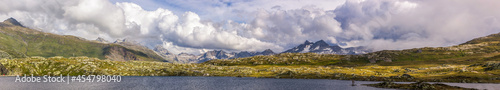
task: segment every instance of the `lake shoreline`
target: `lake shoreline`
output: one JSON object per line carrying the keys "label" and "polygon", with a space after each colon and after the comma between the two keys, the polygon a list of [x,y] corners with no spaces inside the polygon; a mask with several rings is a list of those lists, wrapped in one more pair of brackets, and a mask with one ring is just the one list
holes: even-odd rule
{"label": "lake shoreline", "polygon": [[[126,61],[128,62],[93,59],[86,57],[62,58],[52,58],[30,57],[32,58],[12,59],[2,59],[1,62],[9,72],[6,74],[13,76],[26,74],[35,76],[52,75],[68,75],[72,76],[85,75],[109,75],[132,76],[198,76],[221,77],[242,77],[265,78],[274,78],[279,79],[283,78],[294,79],[320,79],[343,80],[370,81],[412,82],[439,82],[462,83],[500,83],[500,76],[496,75],[497,70],[485,71],[490,66],[484,66],[491,63],[495,64],[497,62],[490,62],[481,64],[467,65],[444,64],[440,65],[435,65],[401,66],[385,66],[375,65],[353,66],[337,66],[331,65],[327,66],[319,65],[274,65],[232,66],[219,66],[205,63],[199,64],[184,64],[144,61]],[[493,73],[491,75],[487,73]]]}
{"label": "lake shoreline", "polygon": [[[263,79],[288,79],[305,80],[336,80],[349,81],[353,81],[350,79],[329,79],[311,78],[282,78],[264,77],[243,77],[225,76],[121,76],[124,77],[221,77],[238,78],[246,78]],[[485,82],[471,83],[453,82],[426,82],[429,83],[453,83],[470,84],[500,84],[500,83],[493,83]],[[359,81],[376,82],[393,82],[391,81],[387,81],[367,80],[356,80],[354,81]],[[415,83],[417,82],[405,81],[393,81],[396,83]],[[17,77],[17,75],[3,75],[5,76],[0,76],[1,77]],[[77,75],[68,75],[71,76],[79,76]],[[42,76],[33,76],[36,77],[44,77]],[[25,75],[20,75],[20,77],[23,77]],[[25,76],[28,77],[32,77],[30,76]],[[63,76],[65,76],[64,74]]]}
{"label": "lake shoreline", "polygon": [[[304,84],[308,85],[324,85],[322,84],[314,84],[318,81],[323,82],[338,82],[342,86],[351,88],[358,87],[372,87],[364,84],[374,84],[383,82],[381,81],[355,81],[356,86],[351,86],[351,80],[344,80],[322,79],[296,79],[282,78],[278,79],[274,78],[266,78],[244,77],[214,77],[192,76],[124,76],[123,81],[116,84],[125,83],[129,83],[137,81],[141,81],[142,82],[132,83],[134,84],[154,82],[155,83],[172,83],[178,79],[182,81],[188,81],[205,82],[209,80],[215,79],[215,81],[220,82],[231,82],[235,83],[240,82],[246,82],[251,81],[257,83],[261,83],[261,81],[268,81],[277,82],[286,81],[290,81],[294,83],[302,82],[310,82]],[[445,84],[451,86],[456,86],[466,88],[486,89],[489,88],[497,88],[499,84],[485,83],[452,83],[432,82],[426,82],[433,84],[440,84],[438,83]],[[15,77],[10,77],[4,76],[0,78],[0,82],[4,82],[6,84],[10,84],[8,83],[15,84]],[[83,85],[84,86],[90,84],[94,84],[90,82],[86,82],[84,83],[73,83],[69,85]],[[46,83],[17,83],[20,84],[31,85],[46,84]],[[414,83],[416,82],[393,82],[399,84],[407,84]],[[382,89],[395,89],[393,88],[379,88]],[[225,86],[228,87],[239,87],[237,86]],[[47,83],[52,85],[57,83]],[[197,83],[200,84],[207,84],[205,83]],[[67,83],[60,83],[65,85]],[[225,83],[221,85],[226,85]],[[170,80],[175,79],[172,81]],[[481,86],[483,87],[476,87]],[[77,87],[83,87],[79,86]]]}

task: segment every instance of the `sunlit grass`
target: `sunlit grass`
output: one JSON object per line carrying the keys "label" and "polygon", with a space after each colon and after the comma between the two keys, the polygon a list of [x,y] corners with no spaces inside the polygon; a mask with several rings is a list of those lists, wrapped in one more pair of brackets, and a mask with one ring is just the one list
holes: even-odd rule
{"label": "sunlit grass", "polygon": [[[421,81],[444,82],[500,82],[500,77],[498,74],[498,69],[487,71],[484,69],[494,64],[483,63],[472,65],[438,64],[390,66],[386,66],[374,64],[355,66],[317,65],[257,65],[219,66],[208,64],[182,64],[147,61],[120,61],[100,60],[96,58],[80,57],[73,57],[69,58],[57,57],[46,58],[40,57],[29,57],[31,58],[13,59],[2,59],[0,62],[10,71],[9,75],[35,74],[35,76],[48,75],[56,75],[60,74],[67,75],[111,75],[134,76],[219,76],[242,77],[280,78],[315,79],[365,80],[374,81]],[[412,77],[403,77],[402,74],[408,74]]]}

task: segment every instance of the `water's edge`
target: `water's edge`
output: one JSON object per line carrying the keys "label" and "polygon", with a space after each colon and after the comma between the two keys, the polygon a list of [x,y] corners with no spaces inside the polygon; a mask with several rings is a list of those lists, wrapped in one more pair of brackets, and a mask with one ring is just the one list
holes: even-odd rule
{"label": "water's edge", "polygon": [[[16,78],[15,76],[0,76],[0,86],[4,89],[70,89],[81,88],[104,89],[102,88],[111,89],[117,89],[132,88],[139,89],[143,88],[156,89],[294,89],[292,88],[301,89],[370,89],[384,89],[382,88],[376,88],[363,85],[361,84],[370,84],[379,83],[382,81],[355,81],[356,86],[351,86],[352,82],[349,80],[316,79],[284,79],[266,78],[244,77],[211,77],[189,76],[123,76],[123,81],[116,83],[104,83],[88,82],[82,83],[78,82],[64,83],[26,83],[14,82]],[[433,82],[428,83],[441,83],[453,86],[468,88],[483,89],[487,89],[491,90],[500,88],[500,84],[488,83],[455,83]],[[397,83],[415,83],[413,82],[394,82]],[[54,86],[52,87],[46,87],[48,86]]]}

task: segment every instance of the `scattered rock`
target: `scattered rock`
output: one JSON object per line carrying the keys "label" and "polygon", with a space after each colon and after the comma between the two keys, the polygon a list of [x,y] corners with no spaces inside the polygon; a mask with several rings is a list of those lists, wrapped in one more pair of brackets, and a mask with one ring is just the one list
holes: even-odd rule
{"label": "scattered rock", "polygon": [[419,49],[415,52],[418,53],[422,53],[422,49]]}
{"label": "scattered rock", "polygon": [[371,84],[367,86],[371,86],[385,88],[395,88],[393,87],[397,85],[396,84],[392,82],[390,82],[384,81],[384,82],[376,84]]}
{"label": "scattered rock", "polygon": [[403,78],[412,78],[414,77],[408,74],[404,74],[400,76]]}
{"label": "scattered rock", "polygon": [[358,86],[356,85],[354,80],[352,80],[352,85],[350,86]]}
{"label": "scattered rock", "polygon": [[487,67],[485,69],[485,71],[488,71],[500,69],[500,62],[489,62],[485,64],[484,63],[483,67]]}
{"label": "scattered rock", "polygon": [[8,71],[1,63],[0,66],[0,73],[1,75],[5,75],[9,72]]}
{"label": "scattered rock", "polygon": [[468,88],[464,88],[455,86],[451,86],[444,84],[432,84],[421,82],[414,83],[408,84],[399,84],[391,82],[383,81],[385,82],[374,84],[367,84],[365,85],[374,87],[383,88],[388,88],[401,89],[418,90],[476,90],[474,89]]}

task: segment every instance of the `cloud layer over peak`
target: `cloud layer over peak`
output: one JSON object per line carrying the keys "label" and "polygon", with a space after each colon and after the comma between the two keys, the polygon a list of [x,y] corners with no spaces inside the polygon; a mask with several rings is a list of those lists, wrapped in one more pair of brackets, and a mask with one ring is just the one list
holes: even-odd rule
{"label": "cloud layer over peak", "polygon": [[[103,37],[109,40],[126,38],[142,42],[146,45],[151,46],[168,43],[172,44],[172,52],[178,53],[182,52],[195,53],[201,53],[198,49],[220,49],[232,51],[247,50],[254,51],[272,48],[276,50],[283,50],[280,46],[267,42],[263,42],[254,38],[244,37],[240,36],[234,31],[225,29],[220,26],[216,26],[214,22],[202,22],[198,14],[188,11],[181,15],[174,15],[171,11],[160,8],[153,11],[144,10],[141,6],[133,3],[123,2],[113,4],[108,1],[100,0],[77,0],[69,1],[63,0],[57,1],[57,0],[52,3],[34,2],[34,6],[49,7],[54,3],[60,6],[46,10],[42,8],[26,7],[20,7],[20,9],[4,10],[0,14],[4,18],[11,17],[18,18],[24,24],[30,27],[38,28],[44,31],[61,34],[66,34],[80,36],[89,39],[94,39],[98,37]],[[173,47],[194,48],[192,49],[180,49],[183,50],[192,50],[190,51],[178,51]],[[19,1],[9,1],[14,3]]]}
{"label": "cloud layer over peak", "polygon": [[42,1],[20,0],[1,0],[0,9],[0,19],[6,19],[10,17],[14,17],[26,26],[53,33],[78,36],[90,39],[101,37],[110,40],[126,38],[138,41],[149,47],[157,45],[162,45],[175,54],[183,52],[198,54],[210,50],[243,51],[261,51],[269,48],[279,52],[302,43],[306,40],[324,40],[331,44],[339,44],[345,47],[358,46],[366,46],[376,50],[391,49],[401,49],[434,46],[446,46],[458,44],[477,37],[499,32],[500,28],[500,11],[492,10],[500,7],[500,1],[492,0],[473,1],[433,0],[343,0],[296,1],[282,0],[271,1],[265,0],[244,0],[228,1],[224,0],[198,1],[169,0],[165,1],[157,0],[123,0],[128,2],[111,0],[116,3],[104,0],[56,0]]}
{"label": "cloud layer over peak", "polygon": [[[500,31],[498,20],[497,20],[500,16],[499,12],[493,11],[490,9],[494,7],[498,8],[498,5],[493,5],[490,3],[498,3],[499,1],[490,0],[477,2],[471,1],[454,1],[450,0],[430,1],[428,0],[412,1],[397,0],[379,1],[368,0],[363,2],[348,2],[335,10],[337,20],[342,23],[343,30],[356,32],[356,34],[348,35],[352,37],[341,36],[346,39],[349,44],[360,45],[367,45],[379,50],[386,49],[400,49],[430,46],[445,46],[459,44],[476,37],[484,36],[489,34],[496,33]],[[360,38],[357,40],[352,38]]]}

